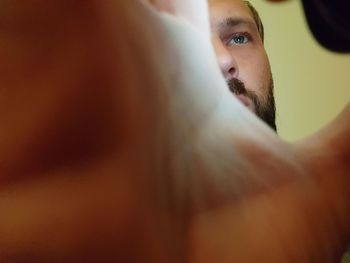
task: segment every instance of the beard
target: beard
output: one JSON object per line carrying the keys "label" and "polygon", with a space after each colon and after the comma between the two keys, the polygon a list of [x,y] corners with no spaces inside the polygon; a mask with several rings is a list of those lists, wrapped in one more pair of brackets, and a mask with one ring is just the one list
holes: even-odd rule
{"label": "beard", "polygon": [[255,92],[246,89],[243,82],[235,78],[229,81],[228,84],[230,91],[237,95],[243,95],[249,98],[253,103],[255,107],[255,114],[261,119],[270,127],[277,132],[277,128],[275,118],[275,114],[276,110],[275,107],[274,92],[273,94],[274,87],[272,78],[270,78],[268,89],[268,93],[265,100],[261,99]]}

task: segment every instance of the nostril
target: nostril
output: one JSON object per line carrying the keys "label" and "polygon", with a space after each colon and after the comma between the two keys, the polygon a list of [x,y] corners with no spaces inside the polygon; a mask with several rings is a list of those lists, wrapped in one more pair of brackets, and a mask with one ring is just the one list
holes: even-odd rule
{"label": "nostril", "polygon": [[232,67],[228,70],[228,72],[231,78],[232,77],[237,77],[236,74],[237,76],[237,72],[236,68]]}

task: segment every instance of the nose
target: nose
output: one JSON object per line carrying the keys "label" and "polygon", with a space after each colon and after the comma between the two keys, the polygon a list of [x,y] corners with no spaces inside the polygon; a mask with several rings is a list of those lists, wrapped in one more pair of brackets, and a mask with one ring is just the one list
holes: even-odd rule
{"label": "nose", "polygon": [[212,37],[212,41],[215,51],[218,63],[223,74],[225,78],[225,80],[229,80],[233,78],[237,78],[239,73],[238,66],[238,65],[232,53],[222,41],[220,38],[216,37]]}

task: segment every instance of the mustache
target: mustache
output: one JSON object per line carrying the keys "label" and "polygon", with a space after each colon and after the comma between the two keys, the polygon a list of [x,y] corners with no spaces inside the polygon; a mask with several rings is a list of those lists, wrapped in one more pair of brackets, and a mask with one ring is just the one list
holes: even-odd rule
{"label": "mustache", "polygon": [[247,95],[247,93],[248,93],[244,83],[238,79],[235,78],[227,82],[227,84],[231,92],[237,95]]}
{"label": "mustache", "polygon": [[277,131],[277,129],[275,121],[275,105],[273,93],[273,86],[270,87],[271,91],[268,95],[267,103],[262,103],[257,94],[253,91],[249,90],[246,88],[244,83],[238,79],[234,78],[227,82],[227,84],[231,92],[236,95],[243,95],[251,99],[255,107],[255,114],[260,118],[274,130]]}
{"label": "mustache", "polygon": [[254,92],[247,89],[246,88],[244,83],[238,79],[236,78],[233,79],[227,82],[229,88],[232,93],[236,95],[243,95],[251,99],[253,103],[255,106],[256,114],[261,117],[261,114],[262,106],[258,97]]}

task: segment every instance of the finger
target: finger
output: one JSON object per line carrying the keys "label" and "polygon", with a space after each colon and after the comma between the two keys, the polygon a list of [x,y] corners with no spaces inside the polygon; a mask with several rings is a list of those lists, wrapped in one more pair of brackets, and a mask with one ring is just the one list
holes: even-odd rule
{"label": "finger", "polygon": [[342,232],[349,234],[349,230],[350,210],[348,201],[350,197],[350,188],[348,187],[350,179],[349,175],[350,167],[350,103],[345,109],[333,122],[317,133],[309,138],[296,144],[296,147],[304,158],[307,167],[317,175],[315,179],[324,193],[329,199],[334,209],[334,214],[340,222],[339,227],[347,229]]}
{"label": "finger", "polygon": [[152,0],[153,4],[158,10],[174,15],[174,16],[184,18],[192,24],[198,29],[209,36],[209,31],[210,33],[209,26],[208,6],[206,0]]}
{"label": "finger", "polygon": [[[89,1],[83,3],[76,1],[29,1],[32,5],[25,1],[1,1],[0,20],[1,27],[0,40],[0,69],[2,77],[0,81],[0,121],[1,125],[0,144],[0,185],[6,183],[29,178],[48,169],[58,169],[61,165],[65,166],[91,154],[95,155],[98,151],[93,145],[101,145],[101,149],[112,144],[112,137],[105,135],[106,128],[113,130],[114,124],[107,128],[101,121],[111,114],[111,106],[115,102],[110,100],[114,91],[101,83],[108,80],[107,74],[100,74],[98,68],[104,68],[103,63],[99,62],[105,49],[99,47],[99,39],[97,27],[98,20]],[[100,139],[107,138],[104,144]],[[96,138],[95,143],[92,137]]]}
{"label": "finger", "polygon": [[[0,231],[1,235],[0,244],[0,262],[76,262],[165,262],[164,258],[168,258],[167,262],[183,262],[183,260],[163,252],[170,251],[175,242],[168,243],[163,241],[171,239],[161,237],[166,231],[161,230],[164,220],[154,214],[151,207],[148,196],[144,190],[136,186],[140,181],[139,175],[120,163],[116,165],[115,159],[85,168],[74,169],[56,173],[54,177],[35,182],[9,187],[0,191]],[[153,219],[160,220],[161,224],[156,223]],[[115,176],[126,173],[125,177]]]}

